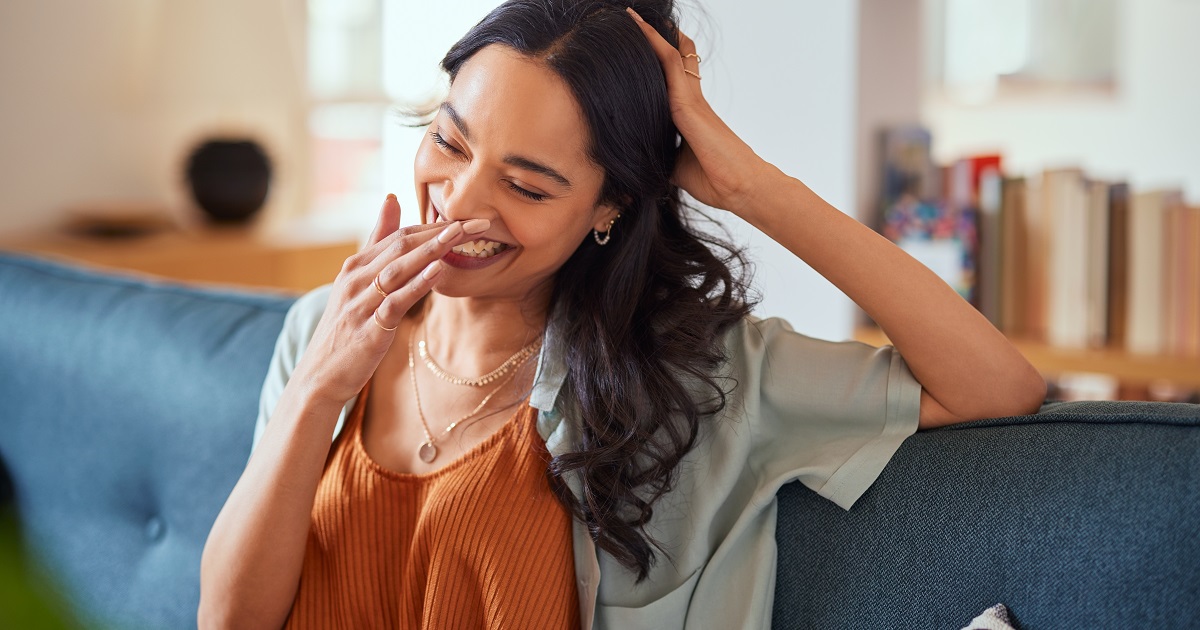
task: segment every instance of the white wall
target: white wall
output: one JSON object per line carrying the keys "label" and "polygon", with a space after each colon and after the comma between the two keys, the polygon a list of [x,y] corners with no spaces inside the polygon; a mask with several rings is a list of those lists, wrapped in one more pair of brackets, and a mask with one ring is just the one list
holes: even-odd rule
{"label": "white wall", "polygon": [[[681,22],[685,32],[692,33],[703,61],[701,67],[705,94],[723,119],[764,158],[803,182],[837,208],[854,215],[856,204],[855,175],[858,1],[801,0],[777,3],[765,0],[705,0],[709,20],[685,17]],[[757,263],[756,285],[764,297],[757,314],[784,317],[799,331],[817,337],[835,340],[851,338],[855,306],[849,298],[793,254],[735,217],[728,222]],[[698,22],[706,26],[700,29],[692,26]]]}
{"label": "white wall", "polygon": [[306,177],[304,100],[300,73],[288,51],[292,43],[283,1],[195,0],[7,0],[0,4],[0,173],[0,235],[9,236],[52,226],[63,218],[66,206],[98,201],[131,200],[164,204],[177,216],[191,216],[182,179],[187,150],[204,134],[249,132],[262,139],[275,163],[276,177],[265,213],[294,211]]}
{"label": "white wall", "polygon": [[[385,19],[394,22],[391,28],[398,36],[385,39],[384,66],[386,89],[391,97],[403,102],[420,103],[443,96],[448,83],[438,64],[451,47],[501,2],[495,0],[457,0],[454,11],[446,11],[442,4],[416,4],[393,2],[385,6]],[[389,120],[384,137],[384,181],[388,191],[396,193],[402,205],[402,225],[420,222],[416,207],[413,173],[413,163],[417,148],[427,130],[423,128],[408,128]]]}
{"label": "white wall", "polygon": [[1087,97],[999,102],[975,107],[952,104],[931,96],[924,103],[924,116],[933,133],[936,158],[946,160],[976,151],[1000,149],[1006,161],[1006,170],[1028,174],[1055,165],[1080,165],[1093,176],[1126,179],[1139,188],[1181,186],[1190,204],[1200,203],[1200,84],[1197,66],[1200,61],[1200,39],[1195,34],[1200,21],[1200,2],[1176,0],[1125,0],[1119,2],[1117,78],[1119,93],[1115,98]]}
{"label": "white wall", "polygon": [[880,129],[900,124],[911,124],[920,120],[923,79],[922,70],[922,47],[921,0],[860,0],[858,37],[856,193],[860,220],[869,224],[877,209],[880,179],[879,164],[880,159],[877,134]]}

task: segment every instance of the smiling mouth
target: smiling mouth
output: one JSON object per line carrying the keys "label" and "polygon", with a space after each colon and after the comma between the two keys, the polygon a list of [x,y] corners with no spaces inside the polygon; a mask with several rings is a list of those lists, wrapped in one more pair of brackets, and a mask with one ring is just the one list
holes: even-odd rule
{"label": "smiling mouth", "polygon": [[479,239],[461,244],[452,248],[451,251],[457,254],[470,257],[481,258],[487,258],[495,255],[512,247],[507,244],[483,239]]}
{"label": "smiling mouth", "polygon": [[[477,239],[465,242],[452,248],[451,251],[462,256],[474,258],[488,258],[512,248],[511,244],[485,239]],[[449,222],[446,218],[442,216],[436,207],[431,205],[435,222]]]}

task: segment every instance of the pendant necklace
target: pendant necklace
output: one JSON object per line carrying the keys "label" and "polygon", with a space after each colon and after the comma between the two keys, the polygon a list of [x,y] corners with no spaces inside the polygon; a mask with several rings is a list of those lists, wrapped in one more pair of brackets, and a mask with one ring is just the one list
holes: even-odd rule
{"label": "pendant necklace", "polygon": [[[418,413],[426,440],[418,449],[418,456],[425,463],[432,463],[438,455],[437,441],[431,431],[423,412],[420,396],[415,374],[414,341],[416,326],[410,336],[408,352],[408,365]],[[447,426],[438,437],[443,438],[463,422],[475,415],[516,375],[515,369],[504,378],[497,387],[487,394],[473,410]],[[523,351],[532,346],[527,346],[514,357],[524,354],[518,361],[508,366],[506,372],[524,363],[533,353]],[[540,340],[534,343],[540,344]]]}

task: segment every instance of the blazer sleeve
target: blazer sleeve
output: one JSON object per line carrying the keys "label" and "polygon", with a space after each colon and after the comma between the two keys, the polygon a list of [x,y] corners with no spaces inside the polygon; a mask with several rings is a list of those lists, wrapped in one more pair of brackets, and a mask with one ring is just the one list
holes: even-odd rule
{"label": "blazer sleeve", "polygon": [[[251,452],[257,447],[267,424],[299,360],[307,346],[324,312],[332,288],[331,284],[316,288],[301,296],[292,304],[285,316],[261,390],[258,414],[253,432]],[[333,435],[337,436],[356,398],[349,401],[341,411]]]}
{"label": "blazer sleeve", "polygon": [[763,319],[748,318],[733,339],[732,355],[738,358],[737,375],[750,425],[751,463],[761,485],[776,487],[794,479],[847,510],[875,480],[904,440],[918,429],[921,386],[893,346],[874,347],[858,341],[831,342],[795,332],[787,322],[778,318]]}

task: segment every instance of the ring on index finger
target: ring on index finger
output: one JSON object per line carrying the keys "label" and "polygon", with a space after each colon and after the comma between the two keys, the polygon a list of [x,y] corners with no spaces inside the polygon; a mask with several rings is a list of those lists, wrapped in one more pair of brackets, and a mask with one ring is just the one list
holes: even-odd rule
{"label": "ring on index finger", "polygon": [[379,274],[377,274],[374,279],[373,284],[374,288],[385,298],[390,294],[381,287]]}
{"label": "ring on index finger", "polygon": [[685,55],[680,56],[682,57],[680,58],[686,59],[692,57],[696,58],[697,62],[697,64],[701,63],[701,58],[698,54],[694,53],[689,53]]}

